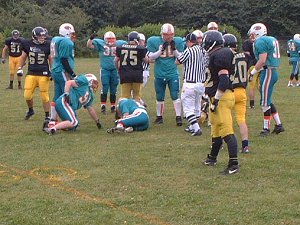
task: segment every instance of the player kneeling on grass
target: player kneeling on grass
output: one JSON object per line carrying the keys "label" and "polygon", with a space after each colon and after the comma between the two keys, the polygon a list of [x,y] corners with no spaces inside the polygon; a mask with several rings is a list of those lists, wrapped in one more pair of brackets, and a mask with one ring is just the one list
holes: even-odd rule
{"label": "player kneeling on grass", "polygon": [[66,81],[64,93],[56,101],[56,110],[62,122],[58,123],[51,127],[46,124],[44,128],[45,132],[51,135],[57,132],[57,130],[65,129],[74,130],[76,129],[79,123],[76,111],[82,107],[86,108],[91,117],[95,121],[99,130],[102,127],[96,112],[92,105],[94,98],[94,93],[98,88],[99,84],[95,75],[91,74],[83,74],[78,76],[73,80]]}
{"label": "player kneeling on grass", "polygon": [[149,117],[145,108],[145,107],[138,102],[132,99],[122,98],[120,98],[117,105],[116,114],[116,126],[107,130],[108,133],[130,133],[134,131],[143,131],[149,128]]}

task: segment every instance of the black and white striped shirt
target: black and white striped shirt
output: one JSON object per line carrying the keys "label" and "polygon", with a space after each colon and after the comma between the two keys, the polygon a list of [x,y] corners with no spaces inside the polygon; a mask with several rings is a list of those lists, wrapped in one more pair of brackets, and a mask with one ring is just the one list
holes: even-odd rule
{"label": "black and white striped shirt", "polygon": [[196,44],[189,48],[186,48],[185,50],[177,59],[180,63],[184,65],[184,82],[196,83],[201,82],[199,83],[204,83],[206,78],[205,73],[209,62],[209,58],[205,50],[199,45]]}

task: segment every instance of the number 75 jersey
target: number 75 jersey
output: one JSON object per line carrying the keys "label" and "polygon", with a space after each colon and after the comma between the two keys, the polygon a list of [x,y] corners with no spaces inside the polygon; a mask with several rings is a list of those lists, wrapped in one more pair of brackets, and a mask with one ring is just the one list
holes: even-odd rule
{"label": "number 75 jersey", "polygon": [[263,36],[256,39],[256,41],[254,43],[254,53],[257,60],[259,59],[259,55],[263,53],[267,53],[267,57],[265,65],[269,67],[278,67],[280,64],[280,53],[279,44],[276,38],[275,38],[271,36]]}

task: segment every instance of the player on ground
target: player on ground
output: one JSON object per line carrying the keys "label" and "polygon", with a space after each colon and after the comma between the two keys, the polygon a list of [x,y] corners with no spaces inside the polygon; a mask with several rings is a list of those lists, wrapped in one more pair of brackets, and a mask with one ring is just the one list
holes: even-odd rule
{"label": "player on ground", "polygon": [[246,89],[248,81],[247,72],[247,64],[249,60],[248,54],[241,53],[237,53],[237,38],[232,34],[227,34],[223,35],[224,41],[224,47],[231,48],[234,53],[235,73],[233,78],[232,85],[234,90],[235,100],[235,104],[234,108],[236,116],[236,120],[239,126],[242,142],[242,148],[241,153],[249,153],[248,132],[248,127],[246,121],[246,112],[247,106],[246,108],[247,100]]}
{"label": "player on ground", "polygon": [[[5,58],[7,53],[9,56],[9,69],[10,81],[9,86],[5,89],[13,89],[14,76],[17,72],[20,63],[20,59],[22,54],[22,42],[24,39],[20,37],[20,32],[17,30],[13,30],[11,34],[13,36],[5,40],[5,45],[2,51],[2,56],[1,61],[3,64],[7,61],[6,60]],[[20,75],[17,75],[18,85],[18,89],[22,89],[21,82],[22,78],[22,74],[18,74]]]}
{"label": "player on ground", "polygon": [[228,148],[229,160],[227,168],[220,173],[224,175],[229,175],[237,173],[239,170],[237,145],[237,141],[234,133],[231,112],[235,104],[235,100],[229,75],[234,75],[235,67],[233,63],[234,55],[230,48],[223,47],[224,41],[221,32],[211,31],[204,32],[203,45],[209,56],[209,62],[207,76],[206,87],[205,91],[210,99],[209,114],[211,125],[212,146],[211,151],[207,158],[203,163],[208,166],[212,166],[216,165],[218,154],[222,145],[222,139],[226,142]]}
{"label": "player on ground", "polygon": [[55,134],[58,130],[67,129],[75,131],[79,124],[79,122],[76,111],[82,107],[86,109],[91,117],[95,122],[98,128],[101,129],[102,127],[96,112],[92,105],[94,98],[94,93],[98,88],[98,82],[96,77],[92,74],[81,74],[73,80],[68,80],[65,84],[64,93],[56,101],[56,110],[58,114],[62,121],[58,123],[51,127],[52,122],[49,123],[49,127],[44,128],[44,131],[50,135]]}
{"label": "player on ground", "polygon": [[177,67],[175,63],[176,58],[183,52],[184,48],[184,43],[181,37],[174,37],[175,31],[173,25],[167,23],[162,25],[161,30],[161,36],[153,36],[149,38],[147,42],[147,47],[149,52],[149,57],[151,60],[155,60],[154,67],[154,75],[155,79],[154,82],[156,97],[156,112],[157,114],[155,122],[157,124],[163,123],[164,104],[166,87],[168,85],[172,101],[174,106],[176,117],[176,122],[177,126],[182,126],[182,116],[181,103],[179,95],[180,87],[179,77],[179,73]]}
{"label": "player on ground", "polygon": [[100,61],[100,76],[102,87],[100,98],[101,104],[101,111],[104,115],[106,112],[106,106],[108,91],[110,92],[110,96],[111,112],[115,112],[116,99],[117,87],[119,83],[119,77],[118,72],[115,66],[114,59],[116,55],[116,47],[126,43],[126,41],[120,40],[116,40],[116,35],[111,31],[109,31],[104,34],[104,39],[95,38],[97,34],[92,34],[87,42],[87,47],[94,49],[99,53]]}
{"label": "player on ground", "polygon": [[287,42],[287,55],[289,59],[289,64],[292,65],[292,69],[289,82],[288,83],[288,87],[294,87],[293,81],[295,77],[297,87],[300,86],[299,77],[298,78],[299,73],[300,59],[299,53],[300,55],[300,34],[295,34],[293,38]]}
{"label": "player on ground", "polygon": [[120,98],[118,102],[116,113],[116,126],[107,130],[108,133],[130,133],[134,131],[143,131],[148,129],[149,125],[149,117],[147,113],[146,108],[137,101],[130,99],[124,98]]}
{"label": "player on ground", "polygon": [[50,72],[49,66],[51,66],[52,60],[50,56],[50,42],[46,40],[46,34],[44,28],[40,27],[35,27],[32,31],[32,39],[23,42],[23,52],[21,57],[19,66],[18,70],[18,74],[23,74],[23,67],[25,63],[26,59],[28,59],[28,70],[27,74],[25,78],[24,93],[24,97],[26,101],[28,107],[28,111],[25,116],[25,121],[32,117],[35,113],[33,109],[33,97],[35,89],[39,87],[40,93],[40,97],[42,101],[45,114],[45,120],[49,121],[50,117],[49,110],[50,112],[49,90],[51,73]]}
{"label": "player on ground", "polygon": [[58,98],[64,93],[65,83],[66,81],[74,79],[76,75],[74,71],[75,64],[74,55],[74,42],[76,39],[75,31],[73,25],[67,23],[63,23],[59,28],[59,36],[52,38],[51,45],[51,57],[53,58],[52,71],[52,76],[54,83],[54,93],[53,100],[51,103],[51,120],[57,120],[57,114],[55,108],[55,103]]}
{"label": "player on ground", "polygon": [[249,80],[252,80],[253,75],[259,72],[261,101],[260,103],[263,111],[264,116],[263,125],[263,129],[260,133],[260,136],[266,136],[270,134],[270,127],[271,117],[273,117],[275,124],[274,131],[273,129],[272,133],[278,134],[284,131],[279,115],[273,102],[272,97],[274,86],[278,79],[279,74],[278,72],[278,68],[280,64],[280,53],[278,41],[272,36],[267,36],[267,29],[265,25],[261,23],[253,24],[248,32],[249,36],[251,36],[255,39],[254,46],[254,52],[257,62],[254,67],[251,71],[249,75]]}

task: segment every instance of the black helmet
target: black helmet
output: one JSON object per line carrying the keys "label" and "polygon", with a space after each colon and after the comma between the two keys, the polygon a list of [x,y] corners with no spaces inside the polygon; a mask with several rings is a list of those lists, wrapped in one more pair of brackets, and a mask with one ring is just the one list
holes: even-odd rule
{"label": "black helmet", "polygon": [[135,31],[133,31],[129,33],[128,36],[128,42],[135,41],[135,42],[139,42],[140,38],[139,33]]}
{"label": "black helmet", "polygon": [[226,47],[233,48],[237,48],[237,38],[232,34],[228,34],[230,33],[223,35],[224,42],[224,46]]}
{"label": "black helmet", "polygon": [[32,31],[32,39],[38,44],[43,44],[45,42],[46,36],[46,32],[44,28],[40,27],[35,27]]}
{"label": "black helmet", "polygon": [[208,30],[210,31],[205,32],[203,36],[203,40],[202,45],[204,49],[208,52],[212,50],[214,47],[219,46],[223,46],[224,44],[224,40],[221,33],[218,31],[212,30]]}

